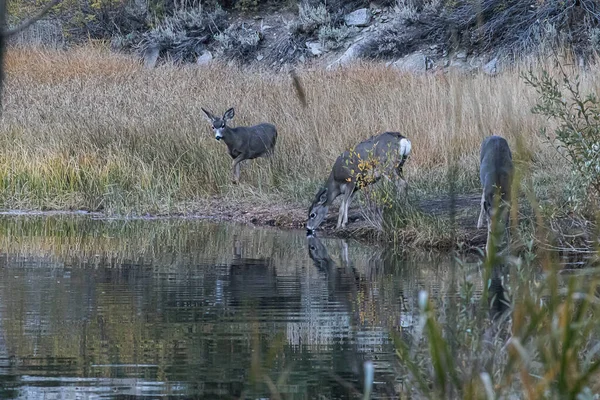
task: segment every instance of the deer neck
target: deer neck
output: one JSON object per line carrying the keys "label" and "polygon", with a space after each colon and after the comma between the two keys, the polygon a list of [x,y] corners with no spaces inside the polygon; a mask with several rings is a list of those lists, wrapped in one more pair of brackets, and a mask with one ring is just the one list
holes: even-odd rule
{"label": "deer neck", "polygon": [[341,194],[340,185],[334,178],[333,173],[332,171],[326,183],[327,191],[327,200],[325,204],[329,206],[330,205],[331,205],[336,198]]}
{"label": "deer neck", "polygon": [[240,143],[240,139],[238,133],[235,128],[233,128],[226,126],[223,130],[222,135],[222,139],[230,149],[233,148],[237,149],[238,148]]}

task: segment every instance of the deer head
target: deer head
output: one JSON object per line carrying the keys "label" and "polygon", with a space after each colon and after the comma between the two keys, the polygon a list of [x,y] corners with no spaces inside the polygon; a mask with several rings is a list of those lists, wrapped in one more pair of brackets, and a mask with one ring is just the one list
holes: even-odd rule
{"label": "deer head", "polygon": [[215,134],[215,139],[218,141],[222,139],[224,134],[225,129],[227,128],[226,123],[227,121],[232,119],[235,115],[234,108],[231,108],[224,113],[222,117],[218,117],[214,116],[211,112],[203,108],[201,109],[205,114],[208,121],[212,124],[212,128]]}

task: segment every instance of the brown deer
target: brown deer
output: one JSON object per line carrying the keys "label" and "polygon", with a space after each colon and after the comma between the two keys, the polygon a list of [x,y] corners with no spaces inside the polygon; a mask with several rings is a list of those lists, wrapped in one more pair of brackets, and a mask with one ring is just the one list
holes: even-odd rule
{"label": "brown deer", "polygon": [[342,195],[342,201],[339,211],[337,229],[345,227],[348,221],[348,212],[352,196],[360,188],[371,184],[390,173],[400,178],[402,185],[407,185],[402,176],[402,168],[411,150],[411,142],[398,132],[386,132],[370,138],[358,144],[351,150],[346,151],[338,157],[325,184],[317,193],[309,211],[307,226],[308,232],[313,232],[323,221],[327,215],[329,207],[338,196]]}
{"label": "brown deer", "polygon": [[230,155],[233,159],[232,166],[232,180],[235,184],[239,182],[240,168],[240,163],[245,160],[254,159],[260,157],[265,157],[273,154],[277,138],[277,131],[274,125],[267,123],[262,123],[257,125],[246,127],[242,126],[234,128],[228,127],[226,122],[234,118],[234,108],[231,108],[224,113],[222,117],[217,117],[202,107],[202,110],[211,124],[217,141],[223,140],[227,146]]}
{"label": "brown deer", "polygon": [[486,244],[486,254],[489,254],[490,243],[492,232],[492,222],[495,217],[497,225],[503,229],[502,234],[506,234],[508,230],[508,209],[510,205],[511,189],[513,170],[514,170],[511,151],[507,141],[503,138],[499,136],[488,136],[482,143],[480,151],[480,180],[482,185],[482,189],[481,209],[477,225],[478,229],[483,228],[484,218],[487,222],[488,232]]}

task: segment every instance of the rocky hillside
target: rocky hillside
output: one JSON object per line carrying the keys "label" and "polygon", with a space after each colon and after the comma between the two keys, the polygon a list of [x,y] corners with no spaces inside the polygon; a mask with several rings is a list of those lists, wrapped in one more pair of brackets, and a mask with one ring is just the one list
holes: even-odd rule
{"label": "rocky hillside", "polygon": [[149,68],[161,62],[208,64],[217,60],[279,69],[298,64],[322,65],[331,68],[359,59],[384,61],[400,69],[417,72],[452,67],[468,70],[482,69],[491,74],[496,73],[504,64],[528,55],[546,55],[565,48],[572,49],[579,63],[584,64],[600,52],[600,2],[593,0],[375,0],[298,0],[211,0],[191,3],[187,0],[65,0],[51,18],[38,24],[18,38],[18,42],[32,42],[64,46],[90,38],[110,40],[113,50],[138,53]]}

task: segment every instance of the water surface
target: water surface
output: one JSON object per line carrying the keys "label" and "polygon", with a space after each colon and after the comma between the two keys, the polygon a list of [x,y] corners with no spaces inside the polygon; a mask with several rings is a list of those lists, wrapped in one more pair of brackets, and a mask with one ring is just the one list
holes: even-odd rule
{"label": "water surface", "polygon": [[405,254],[332,239],[307,238],[303,232],[288,232],[187,220],[101,220],[80,216],[1,216],[0,221],[0,398],[106,399],[127,396],[155,398],[160,396],[215,399],[243,398],[334,399],[357,398],[362,391],[364,361],[371,360],[375,367],[375,398],[390,398],[400,384],[391,332],[405,336],[415,326],[418,290],[427,289],[435,302],[448,292],[451,268],[447,257]]}

